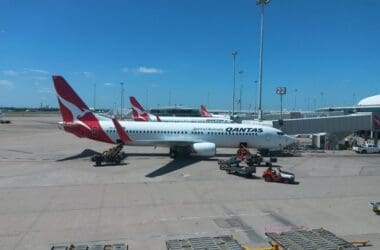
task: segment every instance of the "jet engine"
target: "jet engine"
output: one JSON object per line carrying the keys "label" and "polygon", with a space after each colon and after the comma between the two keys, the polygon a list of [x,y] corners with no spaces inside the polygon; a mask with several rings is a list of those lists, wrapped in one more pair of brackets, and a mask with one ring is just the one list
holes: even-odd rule
{"label": "jet engine", "polygon": [[214,156],[216,153],[216,146],[214,143],[206,142],[201,142],[199,143],[194,143],[192,146],[193,151],[192,155],[200,156],[204,156],[209,157]]}

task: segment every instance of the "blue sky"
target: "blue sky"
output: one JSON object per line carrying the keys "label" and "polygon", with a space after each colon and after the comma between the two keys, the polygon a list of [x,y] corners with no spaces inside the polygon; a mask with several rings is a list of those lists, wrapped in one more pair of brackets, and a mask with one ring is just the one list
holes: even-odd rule
{"label": "blue sky", "polygon": [[[218,0],[124,1],[27,1],[1,0],[0,5],[0,106],[18,106],[37,107],[43,105],[57,106],[51,75],[56,74],[64,76],[89,106],[93,106],[93,92],[96,84],[96,107],[109,108],[120,105],[120,82],[125,82],[125,96],[134,95],[146,106],[153,107],[179,104],[195,107],[202,103],[211,108],[231,108],[233,79],[231,51],[238,50],[237,71],[243,70],[244,74],[237,74],[237,97],[242,84],[243,109],[254,109],[257,98],[258,60],[259,56],[259,9],[253,0],[222,1]],[[284,107],[290,110],[311,108],[332,105],[350,105],[362,98],[380,93],[380,0],[337,0],[333,1],[273,0],[265,9],[263,93],[263,107],[267,110],[279,109],[279,98],[275,93],[276,86],[287,86],[288,92],[284,99]]]}

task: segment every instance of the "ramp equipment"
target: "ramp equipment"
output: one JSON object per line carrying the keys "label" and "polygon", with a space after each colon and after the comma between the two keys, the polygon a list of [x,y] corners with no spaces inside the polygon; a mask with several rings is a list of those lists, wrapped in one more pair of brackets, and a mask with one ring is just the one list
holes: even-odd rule
{"label": "ramp equipment", "polygon": [[128,245],[124,243],[117,243],[115,244],[103,244],[89,245],[85,244],[77,245],[69,244],[71,245],[54,245],[49,249],[52,250],[128,250]]}
{"label": "ramp equipment", "polygon": [[233,236],[229,235],[213,237],[203,237],[195,238],[181,239],[167,240],[166,243],[167,250],[206,250],[204,249],[211,250],[244,250],[243,246],[241,246]]}
{"label": "ramp equipment", "polygon": [[114,147],[110,148],[110,149],[103,152],[102,154],[98,154],[98,153],[92,156],[91,160],[94,162],[95,162],[96,166],[101,166],[102,163],[114,164],[116,165],[120,164],[122,160],[124,160],[127,156],[128,155],[123,152],[122,151],[123,147],[123,143],[121,143]]}
{"label": "ramp equipment", "polygon": [[322,228],[318,229],[314,229],[310,231],[305,230],[293,231],[284,232],[279,234],[277,233],[265,233],[269,240],[272,246],[279,250],[288,250],[292,249],[296,250],[300,249],[311,250],[318,250],[322,249],[327,250],[359,250],[358,247],[343,239],[338,237],[334,234]]}
{"label": "ramp equipment", "polygon": [[249,165],[242,161],[241,161],[235,157],[231,157],[230,159],[226,160],[218,160],[218,163],[220,170],[224,170],[229,174],[237,173],[238,174],[243,175],[247,178],[251,178],[254,173],[256,173],[256,166],[254,165]]}

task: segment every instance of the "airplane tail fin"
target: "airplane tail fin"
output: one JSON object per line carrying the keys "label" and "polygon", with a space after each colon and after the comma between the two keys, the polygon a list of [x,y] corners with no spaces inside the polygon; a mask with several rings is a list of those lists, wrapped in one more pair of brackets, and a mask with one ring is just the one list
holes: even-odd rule
{"label": "airplane tail fin", "polygon": [[[80,117],[87,115],[88,113],[92,113],[87,106],[66,81],[62,76],[52,76],[54,84],[57,94],[58,101],[63,121],[66,122],[72,122]],[[89,118],[95,118],[90,116]]]}
{"label": "airplane tail fin", "polygon": [[204,117],[211,117],[212,116],[211,113],[209,113],[204,105],[201,105],[201,116]]}
{"label": "airplane tail fin", "polygon": [[132,111],[133,119],[136,121],[158,121],[160,120],[159,117],[152,115],[145,111],[145,110],[141,105],[136,99],[135,97],[131,96],[130,97],[130,102],[132,106]]}
{"label": "airplane tail fin", "polygon": [[109,143],[115,143],[107,134],[102,127],[98,118],[88,107],[83,101],[76,93],[66,81],[62,76],[52,76],[53,80],[56,91],[61,113],[63,120],[59,125],[66,131],[74,134],[80,137],[85,137],[96,140]]}

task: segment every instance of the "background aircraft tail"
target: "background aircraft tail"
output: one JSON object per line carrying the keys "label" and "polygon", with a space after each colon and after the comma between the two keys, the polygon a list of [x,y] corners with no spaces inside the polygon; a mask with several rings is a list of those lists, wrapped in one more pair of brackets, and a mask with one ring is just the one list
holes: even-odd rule
{"label": "background aircraft tail", "polygon": [[145,110],[140,104],[135,97],[131,96],[130,97],[130,102],[132,106],[132,111],[133,119],[136,121],[160,121],[159,117],[148,113]]}
{"label": "background aircraft tail", "polygon": [[130,96],[129,98],[132,106],[132,111],[133,119],[136,121],[148,121],[148,117],[146,112],[144,109],[136,99],[134,96]]}
{"label": "background aircraft tail", "polygon": [[209,113],[204,105],[199,106],[201,107],[201,116],[204,117],[211,117],[212,116],[211,113]]}

